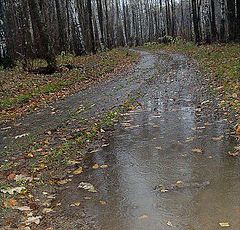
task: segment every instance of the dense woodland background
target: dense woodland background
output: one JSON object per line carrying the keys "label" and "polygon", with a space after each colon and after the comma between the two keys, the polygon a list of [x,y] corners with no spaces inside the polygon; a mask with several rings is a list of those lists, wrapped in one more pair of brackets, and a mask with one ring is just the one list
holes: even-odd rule
{"label": "dense woodland background", "polygon": [[27,70],[28,66],[28,60],[35,58],[42,58],[46,60],[49,66],[56,67],[56,55],[70,53],[76,55],[81,55],[87,53],[91,53],[120,46],[134,46],[141,45],[147,42],[164,42],[163,36],[172,36],[168,38],[175,41],[181,38],[183,41],[194,41],[198,44],[205,43],[209,43],[219,41],[223,42],[240,41],[240,0],[0,0],[0,51],[1,63],[7,65],[11,65],[11,60],[22,59]]}

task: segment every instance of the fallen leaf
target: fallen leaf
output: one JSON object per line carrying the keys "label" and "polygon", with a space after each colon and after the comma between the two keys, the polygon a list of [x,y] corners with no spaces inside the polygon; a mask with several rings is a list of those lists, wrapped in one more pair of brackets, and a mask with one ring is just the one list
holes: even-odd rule
{"label": "fallen leaf", "polygon": [[28,158],[34,158],[34,154],[32,153],[25,153],[25,157]]}
{"label": "fallen leaf", "polygon": [[24,206],[20,207],[16,207],[12,208],[20,211],[31,211],[31,208],[28,206]]}
{"label": "fallen leaf", "polygon": [[137,218],[140,220],[149,218],[148,217],[148,215],[143,215]]}
{"label": "fallen leaf", "polygon": [[203,153],[203,150],[201,149],[196,148],[191,150],[193,151],[191,152],[198,153]]}
{"label": "fallen leaf", "polygon": [[212,137],[212,140],[215,141],[219,141],[223,140],[224,136],[222,135],[223,136],[216,137]]}
{"label": "fallen leaf", "polygon": [[73,180],[71,179],[63,179],[65,180],[60,180],[56,183],[59,185],[63,185],[66,184],[71,181]]}
{"label": "fallen leaf", "polygon": [[226,222],[222,222],[224,223],[220,223],[218,224],[222,227],[230,227],[230,224]]}
{"label": "fallen leaf", "polygon": [[74,175],[78,175],[82,173],[83,172],[83,168],[81,167],[80,167],[74,171],[73,172]]}
{"label": "fallen leaf", "polygon": [[95,153],[100,151],[100,149],[96,149],[94,150],[93,150],[89,153]]}
{"label": "fallen leaf", "polygon": [[240,125],[239,123],[236,127],[236,134],[240,136]]}
{"label": "fallen leaf", "polygon": [[7,180],[12,181],[15,179],[16,175],[15,173],[12,173],[8,175]]}
{"label": "fallen leaf", "polygon": [[25,187],[15,187],[15,188],[1,189],[0,191],[5,194],[7,193],[11,195],[13,195],[16,191],[16,193],[20,193],[26,189]]}
{"label": "fallen leaf", "polygon": [[76,203],[70,204],[70,207],[79,207],[81,204],[81,202],[74,202]]}
{"label": "fallen leaf", "polygon": [[38,168],[41,170],[47,168],[47,166],[43,163],[41,163]]}
{"label": "fallen leaf", "polygon": [[4,131],[10,129],[11,129],[10,125],[9,127],[4,127],[0,129]]}
{"label": "fallen leaf", "polygon": [[182,184],[183,184],[183,181],[180,181],[180,180],[176,182],[177,185]]}
{"label": "fallen leaf", "polygon": [[98,164],[94,164],[92,168],[94,169],[98,169],[99,167],[99,165]]}
{"label": "fallen leaf", "polygon": [[82,162],[74,160],[70,160],[66,163],[69,165],[73,165],[80,164]]}
{"label": "fallen leaf", "polygon": [[229,152],[228,154],[233,157],[236,157],[240,155],[240,152],[238,151],[234,152]]}
{"label": "fallen leaf", "polygon": [[42,213],[46,214],[52,212],[53,212],[55,211],[51,208],[44,208],[42,211]]}
{"label": "fallen leaf", "polygon": [[162,150],[162,147],[154,147],[158,150]]}
{"label": "fallen leaf", "polygon": [[100,204],[104,205],[108,204],[106,202],[101,200],[100,203]]}
{"label": "fallen leaf", "polygon": [[185,142],[189,142],[194,141],[195,138],[193,137],[188,137]]}
{"label": "fallen leaf", "polygon": [[23,134],[15,136],[15,140],[16,139],[28,136],[29,134],[30,133],[27,133]]}
{"label": "fallen leaf", "polygon": [[78,187],[79,188],[81,188],[93,193],[96,193],[97,192],[93,185],[87,182],[81,182]]}
{"label": "fallen leaf", "polygon": [[12,207],[17,205],[17,200],[13,198],[10,199],[5,201],[4,203],[5,207]]}
{"label": "fallen leaf", "polygon": [[34,178],[30,177],[20,174],[21,175],[16,175],[15,180],[17,182],[23,182],[32,181],[33,179]]}
{"label": "fallen leaf", "polygon": [[108,165],[101,165],[100,168],[103,169],[108,168]]}
{"label": "fallen leaf", "polygon": [[25,223],[27,224],[25,225],[31,225],[29,224],[35,223],[37,225],[41,224],[40,223],[40,219],[41,221],[42,216],[35,216],[37,217],[32,216],[30,217],[28,217]]}

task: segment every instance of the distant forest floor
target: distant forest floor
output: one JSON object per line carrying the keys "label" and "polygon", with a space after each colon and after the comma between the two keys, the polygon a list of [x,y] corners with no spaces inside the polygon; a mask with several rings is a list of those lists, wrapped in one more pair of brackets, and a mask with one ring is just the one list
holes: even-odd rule
{"label": "distant forest floor", "polygon": [[162,49],[167,50],[171,52],[180,52],[188,55],[195,59],[199,65],[200,69],[210,77],[211,75],[210,83],[209,85],[213,94],[221,97],[221,105],[225,112],[227,116],[232,117],[235,121],[240,122],[240,43],[224,44],[217,44],[197,46],[192,43],[186,43],[184,44],[180,42],[179,44],[169,45],[163,45],[155,43],[149,43],[145,44],[144,48],[153,52],[157,52]]}
{"label": "distant forest floor", "polygon": [[[58,56],[57,61],[58,61],[59,71],[51,75],[35,74],[23,70],[22,66],[19,62],[15,68],[7,70],[0,70],[0,123],[20,116],[35,110],[39,107],[46,105],[50,102],[58,99],[62,99],[67,96],[77,92],[105,79],[110,78],[109,74],[114,74],[130,66],[138,57],[136,53],[132,52],[127,49],[119,48],[104,52],[99,53],[95,55],[78,56],[78,57],[70,55]],[[45,60],[35,60],[31,63],[33,68],[40,68],[46,66]]]}

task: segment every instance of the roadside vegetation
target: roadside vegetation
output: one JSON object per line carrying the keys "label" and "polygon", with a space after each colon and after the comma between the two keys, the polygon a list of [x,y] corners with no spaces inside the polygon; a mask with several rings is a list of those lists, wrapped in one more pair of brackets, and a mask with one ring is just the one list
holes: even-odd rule
{"label": "roadside vegetation", "polygon": [[[126,49],[122,49],[114,49],[110,51],[99,53],[95,55],[78,56],[78,57],[70,55],[58,56],[57,61],[60,67],[58,71],[53,74],[49,75],[30,73],[24,70],[20,63],[15,68],[8,70],[0,70],[0,83],[1,87],[0,104],[0,121],[6,119],[12,118],[20,114],[33,110],[42,105],[46,104],[51,101],[63,98],[88,86],[107,78],[111,74],[126,68],[134,62],[137,58],[137,54]],[[34,60],[32,64],[34,69],[44,67],[48,64],[43,60]]]}
{"label": "roadside vegetation", "polygon": [[193,43],[184,43],[181,41],[179,41],[174,44],[168,45],[153,43],[146,43],[143,47],[153,52],[157,52],[162,49],[167,50],[171,52],[181,52],[190,56],[196,60],[199,64],[200,68],[211,78],[210,84],[211,90],[216,95],[220,96],[221,100],[221,106],[227,109],[229,108],[236,120],[240,122],[240,43],[224,44],[216,44],[197,46]]}

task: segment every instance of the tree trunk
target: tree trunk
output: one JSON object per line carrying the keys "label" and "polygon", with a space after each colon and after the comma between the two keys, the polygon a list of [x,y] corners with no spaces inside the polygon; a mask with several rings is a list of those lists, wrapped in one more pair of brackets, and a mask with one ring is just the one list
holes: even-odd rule
{"label": "tree trunk", "polygon": [[40,44],[42,48],[41,56],[45,59],[46,59],[49,68],[51,68],[56,69],[57,67],[56,58],[53,49],[53,47],[48,34],[45,28],[44,24],[42,20],[41,15],[39,4],[37,0],[28,0],[29,10],[30,8],[31,19],[33,23],[33,29],[38,31],[37,32],[39,37]]}
{"label": "tree trunk", "polygon": [[229,38],[228,36],[229,41],[234,41],[236,38],[236,26],[235,21],[236,23],[235,12],[235,0],[227,0],[227,14],[228,22]]}
{"label": "tree trunk", "polygon": [[217,39],[218,34],[217,30],[216,21],[215,6],[215,4],[214,0],[211,0],[211,28],[212,40],[214,43]]}
{"label": "tree trunk", "polygon": [[96,53],[95,40],[94,36],[94,32],[92,18],[92,7],[91,0],[87,0],[87,4],[88,16],[88,23],[89,27],[88,30],[88,34],[90,41],[90,51],[94,54]]}
{"label": "tree trunk", "polygon": [[194,32],[195,36],[195,40],[196,44],[199,44],[201,40],[200,36],[199,25],[199,20],[197,8],[197,4],[196,0],[192,0],[192,6],[193,20]]}

